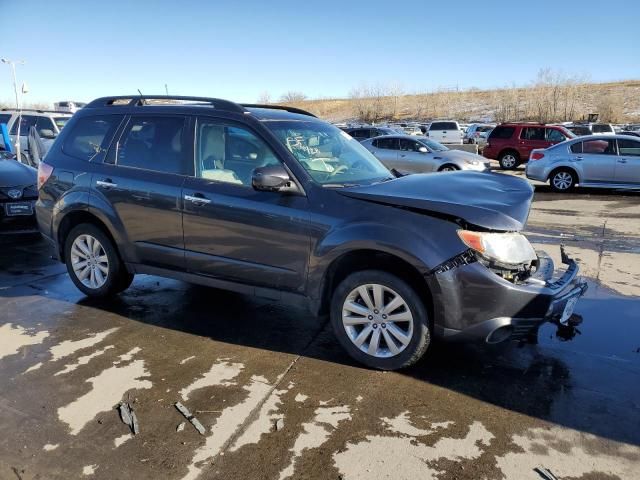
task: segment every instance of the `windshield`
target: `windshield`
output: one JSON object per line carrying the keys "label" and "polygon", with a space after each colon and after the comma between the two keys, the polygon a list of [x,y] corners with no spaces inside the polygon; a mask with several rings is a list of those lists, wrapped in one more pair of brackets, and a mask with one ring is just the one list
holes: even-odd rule
{"label": "windshield", "polygon": [[576,138],[577,136],[577,135],[568,129],[564,127],[558,127],[567,138]]}
{"label": "windshield", "polygon": [[432,140],[425,137],[426,138],[421,138],[419,141],[426,146],[432,151],[445,151],[450,150],[445,146],[437,142]]}
{"label": "windshield", "polygon": [[265,124],[292,153],[316,182],[325,185],[337,186],[357,184],[370,184],[392,176],[388,169],[357,141],[344,132],[332,125],[317,121],[266,121]]}
{"label": "windshield", "polygon": [[58,129],[62,130],[62,129],[66,124],[70,118],[71,117],[55,117],[54,120],[55,123],[58,128]]}

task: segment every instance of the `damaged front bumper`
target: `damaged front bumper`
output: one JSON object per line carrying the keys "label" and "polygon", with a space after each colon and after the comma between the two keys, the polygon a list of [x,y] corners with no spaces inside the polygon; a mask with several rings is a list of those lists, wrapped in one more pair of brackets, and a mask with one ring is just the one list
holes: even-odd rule
{"label": "damaged front bumper", "polygon": [[499,276],[481,263],[465,257],[465,261],[450,262],[450,268],[439,268],[426,277],[434,299],[435,333],[447,339],[477,339],[490,343],[498,343],[506,340],[519,339],[534,335],[543,322],[554,322],[565,326],[571,316],[577,302],[587,289],[587,284],[578,276],[579,268],[576,262],[568,257],[561,246],[562,261],[567,267],[566,271],[557,278],[553,261],[545,252],[538,252],[537,267],[533,274],[521,282],[511,282]]}

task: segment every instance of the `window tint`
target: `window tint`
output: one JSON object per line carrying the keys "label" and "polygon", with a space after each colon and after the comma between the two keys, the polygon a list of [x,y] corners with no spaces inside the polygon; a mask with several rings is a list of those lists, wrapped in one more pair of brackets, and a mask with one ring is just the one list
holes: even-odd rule
{"label": "window tint", "polygon": [[157,116],[136,116],[131,118],[119,141],[116,158],[116,163],[120,166],[124,166],[175,174],[186,174],[188,170],[183,149],[183,140],[185,117]]}
{"label": "window tint", "polygon": [[398,140],[395,138],[382,138],[375,140],[373,143],[376,148],[385,149],[398,150],[399,146],[398,145]]}
{"label": "window tint", "polygon": [[11,114],[0,114],[0,124],[5,123],[3,124],[7,124],[10,118],[11,118]]}
{"label": "window tint", "polygon": [[451,130],[458,130],[458,125],[454,122],[432,122],[429,128],[430,131]]}
{"label": "window tint", "polygon": [[527,140],[545,140],[545,129],[540,127],[527,127],[522,129],[520,138]]}
{"label": "window tint", "polygon": [[574,153],[578,154],[582,153],[582,142],[578,142],[571,145],[570,149],[572,153]]}
{"label": "window tint", "polygon": [[551,142],[561,142],[565,140],[566,140],[566,138],[559,130],[553,129],[546,129],[546,139]]}
{"label": "window tint", "polygon": [[615,140],[588,140],[583,142],[583,154],[601,154],[616,155]]}
{"label": "window tint", "polygon": [[424,146],[423,145],[416,141],[407,139],[400,139],[400,150],[403,151],[415,152],[419,151],[419,148]]}
{"label": "window tint", "polygon": [[635,156],[640,156],[640,142],[638,141],[623,139],[618,139],[618,147],[620,155]]}
{"label": "window tint", "polygon": [[498,126],[493,130],[489,136],[489,139],[509,139],[514,135],[515,127]]}
{"label": "window tint", "polygon": [[62,149],[66,154],[87,161],[100,158],[106,151],[114,133],[123,118],[117,115],[105,115],[103,116],[93,116],[80,118],[75,124],[66,139]]}
{"label": "window tint", "polygon": [[261,139],[249,131],[242,128],[224,125],[207,119],[198,121],[196,144],[196,176],[211,180],[247,186],[251,186],[252,173],[255,168],[271,165],[280,164],[279,160],[268,145]]}
{"label": "window tint", "polygon": [[10,132],[11,135],[16,135],[18,128],[18,124],[20,124],[20,136],[28,136],[29,131],[31,126],[35,126],[38,118],[37,116],[27,115],[22,115],[20,118],[20,122],[14,121],[13,125]]}

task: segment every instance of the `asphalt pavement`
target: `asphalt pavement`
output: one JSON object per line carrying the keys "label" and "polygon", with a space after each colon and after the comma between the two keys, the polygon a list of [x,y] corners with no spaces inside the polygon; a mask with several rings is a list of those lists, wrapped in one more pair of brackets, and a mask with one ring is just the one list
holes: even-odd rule
{"label": "asphalt pavement", "polygon": [[[0,479],[286,479],[543,479],[537,469],[546,469],[559,479],[640,479],[640,194],[586,191],[561,196],[538,186],[527,230],[533,242],[559,259],[560,242],[579,261],[590,288],[575,310],[584,321],[576,328],[559,331],[552,324],[541,328],[536,342],[495,346],[436,343],[416,366],[399,372],[374,372],[354,363],[338,346],[325,319],[314,318],[305,311],[259,299],[150,276],[138,276],[129,290],[109,302],[89,300],[76,291],[63,266],[51,260],[49,247],[35,236],[0,243]],[[139,431],[134,436],[115,408],[123,401],[132,407]],[[205,428],[204,436],[174,407],[181,402]]]}

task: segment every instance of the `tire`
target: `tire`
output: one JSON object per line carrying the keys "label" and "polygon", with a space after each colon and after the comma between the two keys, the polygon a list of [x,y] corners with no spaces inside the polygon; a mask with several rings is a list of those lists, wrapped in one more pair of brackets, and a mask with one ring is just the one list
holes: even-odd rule
{"label": "tire", "polygon": [[[407,367],[418,361],[425,353],[431,343],[431,334],[427,309],[418,294],[406,282],[394,275],[379,270],[367,270],[351,274],[339,284],[332,295],[330,312],[331,322],[338,341],[351,357],[368,367],[383,370],[394,370]],[[400,304],[388,312],[376,307],[384,306],[389,307],[394,300]],[[368,308],[361,294],[364,288],[373,309]],[[372,292],[379,287],[381,293],[376,303],[376,295]],[[345,309],[349,303],[356,312]],[[395,321],[390,320],[391,314],[399,319]],[[374,344],[374,336],[378,337],[378,344]],[[375,347],[374,354],[367,352]],[[361,339],[360,346],[355,345]]]}
{"label": "tire", "polygon": [[573,189],[577,181],[577,176],[575,172],[569,169],[558,169],[552,172],[549,177],[549,182],[551,187],[554,192],[563,193],[567,192]]}
{"label": "tire", "polygon": [[[76,287],[88,297],[101,298],[112,296],[128,288],[133,279],[133,275],[127,272],[113,243],[101,229],[91,224],[79,224],[70,231],[65,243],[65,263],[69,274]],[[86,252],[92,249],[92,254],[87,257]],[[77,265],[84,262],[85,268]],[[81,274],[86,274],[85,278],[81,279]]]}
{"label": "tire", "polygon": [[460,169],[454,165],[448,164],[444,164],[446,165],[441,166],[438,171],[441,172],[453,171],[457,171]]}
{"label": "tire", "polygon": [[510,150],[500,153],[499,159],[500,167],[505,170],[511,169],[515,169],[519,165],[520,161],[519,155],[517,152]]}

